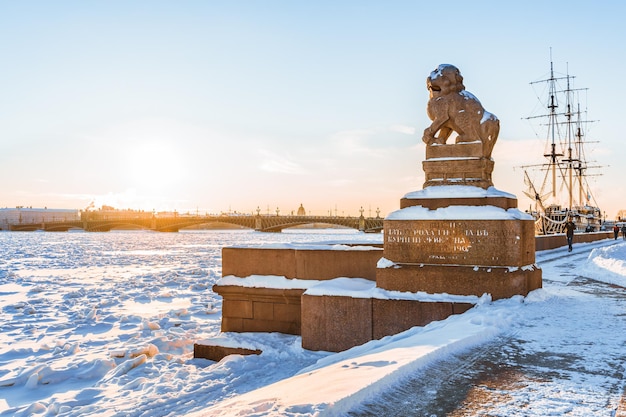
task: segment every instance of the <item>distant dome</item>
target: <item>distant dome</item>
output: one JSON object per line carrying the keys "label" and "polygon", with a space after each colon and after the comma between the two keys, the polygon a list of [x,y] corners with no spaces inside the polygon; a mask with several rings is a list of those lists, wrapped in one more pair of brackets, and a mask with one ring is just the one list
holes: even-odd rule
{"label": "distant dome", "polygon": [[306,214],[306,212],[302,204],[301,204],[299,208],[298,207],[297,215],[300,216],[305,216]]}

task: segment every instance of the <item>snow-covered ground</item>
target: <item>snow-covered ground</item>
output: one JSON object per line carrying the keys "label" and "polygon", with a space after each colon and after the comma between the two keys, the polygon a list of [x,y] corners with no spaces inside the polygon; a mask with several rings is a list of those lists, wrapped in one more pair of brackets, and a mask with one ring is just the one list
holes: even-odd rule
{"label": "snow-covered ground", "polygon": [[335,354],[302,350],[299,337],[276,334],[230,334],[225,337],[262,349],[261,355],[227,357],[219,363],[192,358],[193,342],[219,335],[222,300],[210,288],[220,277],[220,247],[242,244],[272,244],[284,242],[381,241],[381,235],[354,233],[295,233],[217,232],[150,233],[146,232],[76,233],[0,233],[0,416],[56,415],[82,416],[347,415],[435,415],[544,416],[548,415],[611,416],[623,393],[626,356],[626,243],[621,240],[576,245],[572,253],[559,249],[537,253],[537,261],[543,270],[544,288],[524,297],[490,302],[486,296],[469,312]]}

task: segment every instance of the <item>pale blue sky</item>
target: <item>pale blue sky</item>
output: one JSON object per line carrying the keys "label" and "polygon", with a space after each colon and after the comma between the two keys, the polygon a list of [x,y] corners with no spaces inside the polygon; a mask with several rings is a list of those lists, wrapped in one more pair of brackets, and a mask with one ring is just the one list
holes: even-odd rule
{"label": "pale blue sky", "polygon": [[422,188],[424,147],[420,134],[427,125],[425,77],[441,62],[459,66],[467,87],[501,122],[501,133],[493,155],[496,162],[495,187],[518,195],[520,209],[531,205],[524,195],[522,164],[541,162],[544,141],[524,119],[536,110],[537,101],[530,83],[549,74],[550,46],[557,71],[574,73],[577,87],[588,87],[589,118],[596,120],[587,136],[594,141],[591,156],[604,169],[592,182],[597,202],[610,218],[626,207],[625,170],[622,164],[626,152],[618,125],[625,88],[621,80],[624,52],[626,5],[607,1],[530,1],[510,3],[498,1],[392,2],[346,1],[0,1],[0,208],[17,206],[84,208],[92,201],[122,208],[251,212],[257,208],[288,213],[302,204],[316,215],[337,209],[338,213],[357,215],[360,206],[373,214],[378,206],[383,215],[398,208],[402,195]]}

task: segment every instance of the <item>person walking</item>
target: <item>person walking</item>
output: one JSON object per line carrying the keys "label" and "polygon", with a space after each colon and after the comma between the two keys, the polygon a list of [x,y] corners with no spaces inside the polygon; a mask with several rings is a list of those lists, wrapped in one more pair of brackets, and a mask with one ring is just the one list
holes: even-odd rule
{"label": "person walking", "polygon": [[626,240],[626,223],[624,223],[621,228],[621,229],[623,240]]}
{"label": "person walking", "polygon": [[572,219],[572,217],[569,217],[567,222],[565,224],[565,228],[568,246],[568,251],[571,252],[573,248],[572,248],[574,232],[576,228],[576,226]]}
{"label": "person walking", "polygon": [[620,230],[618,225],[616,223],[613,228],[614,235],[614,239],[617,240],[618,236]]}

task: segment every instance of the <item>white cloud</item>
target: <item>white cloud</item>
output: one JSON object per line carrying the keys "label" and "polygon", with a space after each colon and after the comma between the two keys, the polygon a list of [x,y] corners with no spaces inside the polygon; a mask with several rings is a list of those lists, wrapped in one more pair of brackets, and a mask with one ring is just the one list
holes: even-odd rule
{"label": "white cloud", "polygon": [[389,156],[388,152],[398,149],[406,149],[407,146],[411,146],[415,140],[413,137],[416,131],[415,127],[398,124],[395,124],[387,127],[367,128],[346,130],[337,132],[331,135],[330,139],[334,147],[340,152],[351,154],[358,153],[362,155],[369,155],[378,158]]}
{"label": "white cloud", "polygon": [[409,135],[411,135],[415,134],[417,128],[410,126],[396,124],[389,127],[389,130],[393,132],[401,133]]}
{"label": "white cloud", "polygon": [[258,152],[264,157],[259,166],[259,168],[267,172],[299,175],[307,173],[298,163],[292,161],[290,157],[282,156],[270,151],[261,149]]}
{"label": "white cloud", "polygon": [[332,180],[328,182],[328,185],[334,187],[345,187],[351,185],[355,183],[355,181],[351,179],[341,179],[337,178]]}
{"label": "white cloud", "polygon": [[373,129],[353,129],[351,130],[346,130],[337,132],[331,135],[331,140],[341,146],[349,149],[356,148],[363,148],[361,144],[364,140],[370,138],[377,132]]}

